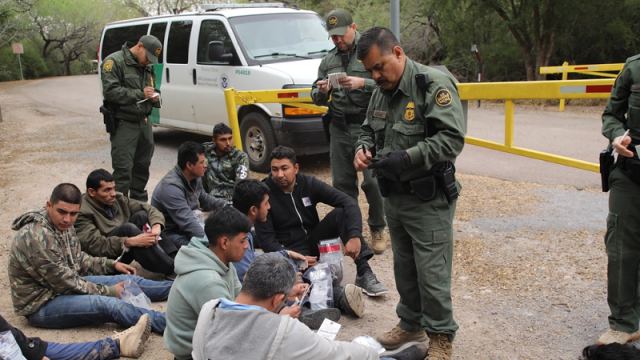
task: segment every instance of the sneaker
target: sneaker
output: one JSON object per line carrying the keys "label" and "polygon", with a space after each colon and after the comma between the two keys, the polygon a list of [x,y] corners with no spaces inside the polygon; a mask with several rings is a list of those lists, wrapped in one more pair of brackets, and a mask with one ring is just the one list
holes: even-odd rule
{"label": "sneaker", "polygon": [[164,278],[165,281],[175,281],[175,280],[177,276],[177,275],[174,271],[173,273],[169,275],[165,275]]}
{"label": "sneaker", "polygon": [[415,342],[419,342],[426,341],[428,338],[425,331],[415,332],[409,332],[404,330],[397,325],[395,328],[388,332],[377,336],[376,340],[387,350],[392,350],[400,348],[404,344],[411,341]]}
{"label": "sneaker", "polygon": [[298,320],[303,323],[307,326],[312,330],[318,330],[326,318],[335,322],[339,320],[341,316],[340,310],[336,308],[331,308],[315,310],[311,310],[305,306],[303,306]]}
{"label": "sneaker", "polygon": [[387,294],[388,292],[387,288],[381,283],[377,279],[375,275],[372,270],[368,270],[363,276],[357,276],[356,278],[355,285],[361,288],[363,292],[370,296],[381,296]]}
{"label": "sneaker", "polygon": [[144,346],[151,332],[151,324],[149,314],[143,314],[140,318],[136,325],[122,332],[118,333],[111,337],[119,346],[121,356],[135,358],[140,357],[144,351]]}
{"label": "sneaker", "polygon": [[381,254],[386,250],[387,246],[387,237],[384,231],[372,231],[371,234],[371,247],[375,254]]}
{"label": "sneaker", "polygon": [[609,329],[604,333],[603,333],[597,342],[598,345],[604,345],[614,343],[625,344],[628,342],[633,341],[640,338],[640,331],[630,334],[625,332]]}
{"label": "sneaker", "polygon": [[357,316],[362,318],[365,308],[365,303],[362,294],[362,289],[353,284],[349,284],[344,287],[343,293],[340,299],[340,307],[348,314]]}
{"label": "sneaker", "polygon": [[424,360],[428,353],[427,347],[424,343],[420,342],[408,342],[399,347],[398,349],[384,352],[379,356],[382,358],[389,358],[399,360]]}
{"label": "sneaker", "polygon": [[434,333],[429,335],[429,347],[427,356],[425,360],[450,360],[452,353],[452,344],[446,334],[438,334]]}

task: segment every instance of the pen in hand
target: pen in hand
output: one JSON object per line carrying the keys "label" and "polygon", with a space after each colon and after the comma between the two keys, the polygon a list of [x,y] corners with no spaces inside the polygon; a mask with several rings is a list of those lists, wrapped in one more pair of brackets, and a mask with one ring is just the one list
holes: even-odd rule
{"label": "pen in hand", "polygon": [[[628,129],[623,135],[620,141],[621,146],[622,144],[622,143],[626,138],[628,135],[630,131],[630,129]],[[611,155],[614,156],[617,152],[618,151],[614,148]]]}

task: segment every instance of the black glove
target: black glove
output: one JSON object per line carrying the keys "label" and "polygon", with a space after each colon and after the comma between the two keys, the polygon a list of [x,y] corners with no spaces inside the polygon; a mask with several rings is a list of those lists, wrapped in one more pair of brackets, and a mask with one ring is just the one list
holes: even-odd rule
{"label": "black glove", "polygon": [[371,163],[368,167],[368,169],[378,169],[378,168],[386,170],[397,176],[401,174],[402,172],[411,162],[407,152],[404,150],[395,150],[389,152],[385,154],[381,154],[378,160]]}

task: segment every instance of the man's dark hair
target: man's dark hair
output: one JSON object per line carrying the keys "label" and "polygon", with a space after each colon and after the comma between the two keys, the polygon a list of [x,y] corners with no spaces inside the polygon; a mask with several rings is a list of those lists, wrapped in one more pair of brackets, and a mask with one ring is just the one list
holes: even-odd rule
{"label": "man's dark hair", "polygon": [[237,182],[234,188],[232,197],[233,199],[233,207],[235,208],[244,214],[247,215],[251,207],[254,206],[259,209],[261,204],[265,197],[265,196],[269,194],[269,187],[264,183],[255,179],[244,179]]}
{"label": "man's dark hair", "polygon": [[292,264],[284,257],[276,253],[266,253],[256,258],[249,267],[241,291],[256,301],[262,301],[270,299],[273,296],[279,294],[285,294],[285,296],[291,292],[296,280],[296,273]]}
{"label": "man's dark hair", "polygon": [[104,169],[97,169],[92,171],[87,178],[86,182],[86,186],[87,190],[92,189],[96,191],[101,188],[101,182],[103,181],[106,183],[115,181],[111,173]]}
{"label": "man's dark hair", "polygon": [[361,36],[357,44],[357,59],[362,60],[366,58],[370,51],[373,45],[377,46],[381,55],[386,55],[390,54],[395,46],[401,46],[398,40],[392,32],[388,29],[383,27],[377,26],[365,31]]}
{"label": "man's dark hair", "polygon": [[232,134],[232,129],[228,126],[225,124],[221,122],[221,123],[216,124],[213,129],[213,138],[215,139],[217,135],[230,134]]}
{"label": "man's dark hair", "polygon": [[186,168],[187,162],[194,164],[197,164],[200,154],[204,154],[205,152],[203,145],[192,141],[187,141],[180,146],[178,150],[178,164],[183,171]]}
{"label": "man's dark hair", "polygon": [[272,151],[270,159],[272,160],[275,159],[283,159],[285,158],[289,159],[292,163],[294,165],[297,163],[297,159],[295,153],[291,148],[283,146],[278,146]]}
{"label": "man's dark hair", "polygon": [[213,212],[205,221],[205,233],[209,241],[210,247],[217,247],[220,238],[225,236],[231,239],[241,233],[247,233],[251,231],[252,224],[244,214],[232,207],[229,206],[225,206]]}
{"label": "man's dark hair", "polygon": [[61,183],[54,188],[51,195],[49,200],[52,205],[54,205],[61,201],[71,204],[82,205],[82,194],[76,185],[69,183]]}

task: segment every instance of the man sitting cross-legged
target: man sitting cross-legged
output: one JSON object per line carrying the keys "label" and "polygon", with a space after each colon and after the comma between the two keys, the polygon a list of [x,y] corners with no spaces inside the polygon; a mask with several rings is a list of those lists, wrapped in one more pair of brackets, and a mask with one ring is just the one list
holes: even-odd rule
{"label": "man sitting cross-legged", "polygon": [[[130,327],[136,324],[142,315],[149,314],[153,332],[162,333],[165,328],[165,313],[132,306],[121,301],[119,291],[124,291],[124,281],[129,279],[138,284],[151,301],[163,301],[167,299],[172,283],[152,281],[135,276],[135,269],[129,265],[102,257],[93,257],[83,252],[73,226],[78,216],[82,201],[82,193],[74,184],[64,183],[55,187],[45,208],[32,210],[16,218],[11,229],[18,231],[11,245],[8,270],[13,306],[16,314],[25,316],[35,326],[54,328],[71,328],[88,324],[114,322],[122,326]],[[118,272],[131,275],[98,276]]]}
{"label": "man sitting cross-legged", "polygon": [[[164,224],[164,218],[162,213],[147,203],[127,198],[121,193],[115,191],[115,184],[113,176],[107,171],[103,169],[97,169],[90,173],[86,182],[87,191],[83,196],[83,203],[77,220],[74,226],[82,246],[82,250],[93,256],[102,256],[112,259],[118,258],[124,263],[128,264],[135,260],[144,268],[149,271],[164,274],[166,280],[174,280],[174,258],[178,250],[174,244],[167,239],[158,241]],[[147,223],[150,227],[149,233],[142,231]]]}
{"label": "man sitting cross-legged", "polygon": [[[319,335],[289,316],[279,316],[275,314],[287,300],[286,296],[290,291],[296,280],[296,271],[288,260],[277,254],[270,253],[262,255],[255,259],[249,268],[242,290],[233,302],[224,298],[213,300],[205,304],[201,310],[193,336],[193,351],[191,355],[194,360],[277,359],[314,360],[345,360],[349,359],[368,360],[381,359],[374,348],[359,344],[329,340]],[[423,343],[409,343],[396,351],[381,353],[382,359],[424,360],[427,350]]]}

